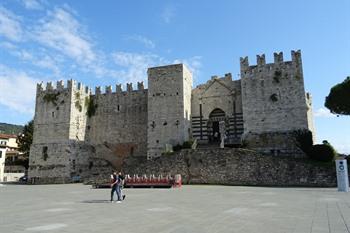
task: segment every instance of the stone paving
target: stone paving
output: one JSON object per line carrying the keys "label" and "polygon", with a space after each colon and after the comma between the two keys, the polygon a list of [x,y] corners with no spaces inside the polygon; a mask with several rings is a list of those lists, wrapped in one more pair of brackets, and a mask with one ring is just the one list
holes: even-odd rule
{"label": "stone paving", "polygon": [[0,233],[35,232],[124,232],[128,233],[141,232],[184,233],[191,232],[226,232],[293,233],[314,233],[319,232],[350,233],[350,193],[338,193],[335,188],[277,188],[255,187],[215,186],[184,186],[178,189],[128,189],[124,191],[128,198],[122,203],[118,204],[109,202],[110,189],[93,189],[89,186],[79,184],[35,186],[25,185],[0,185]]}

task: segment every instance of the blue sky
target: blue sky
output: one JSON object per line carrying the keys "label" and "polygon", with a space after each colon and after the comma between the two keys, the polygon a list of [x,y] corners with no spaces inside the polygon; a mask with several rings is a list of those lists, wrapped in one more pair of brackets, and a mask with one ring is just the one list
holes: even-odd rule
{"label": "blue sky", "polygon": [[24,124],[33,117],[35,94],[35,84],[42,81],[75,79],[93,87],[129,82],[146,81],[146,73],[147,67],[180,62],[187,63],[194,75],[195,85],[204,82],[213,75],[222,75],[231,72],[236,79],[239,73],[239,57],[248,56],[251,64],[255,64],[255,55],[265,53],[268,62],[272,62],[273,52],[278,51],[284,52],[285,60],[290,60],[290,50],[301,49],[306,90],[312,93],[316,128],[318,141],[329,140],[339,152],[350,153],[350,117],[343,116],[337,117],[324,108],[324,100],[331,86],[344,80],[350,73],[350,1],[344,0],[330,1],[326,0],[290,1],[264,0],[218,1],[188,0],[166,1],[162,0],[138,1],[119,1],[113,0],[95,1],[1,0],[0,5],[0,122]]}

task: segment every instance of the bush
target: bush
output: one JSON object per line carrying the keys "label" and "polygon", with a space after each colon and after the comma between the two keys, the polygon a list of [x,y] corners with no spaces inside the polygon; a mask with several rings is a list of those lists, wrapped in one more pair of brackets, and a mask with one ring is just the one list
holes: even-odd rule
{"label": "bush", "polygon": [[317,144],[313,146],[312,146],[308,154],[311,159],[324,162],[330,162],[334,160],[337,154],[334,149],[330,144]]}
{"label": "bush", "polygon": [[306,154],[308,154],[313,144],[312,133],[310,130],[296,130],[298,131],[294,131],[295,139],[296,141],[296,145]]}
{"label": "bush", "polygon": [[182,146],[180,144],[176,144],[178,145],[173,146],[173,151],[178,151],[182,149]]}
{"label": "bush", "polygon": [[191,149],[192,147],[193,141],[189,140],[190,141],[185,141],[182,146],[183,149]]}

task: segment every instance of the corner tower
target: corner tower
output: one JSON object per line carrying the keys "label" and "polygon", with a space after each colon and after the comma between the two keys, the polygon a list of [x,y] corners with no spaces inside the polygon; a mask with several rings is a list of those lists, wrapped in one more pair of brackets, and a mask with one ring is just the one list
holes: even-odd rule
{"label": "corner tower", "polygon": [[170,144],[174,145],[181,144],[185,141],[189,140],[190,136],[191,102],[192,80],[192,74],[184,64],[177,64],[151,68],[148,69],[148,110],[147,151],[147,158],[159,157],[164,150],[165,152],[165,144]]}
{"label": "corner tower", "polygon": [[83,154],[83,146],[77,144],[82,144],[85,139],[86,123],[86,116],[87,104],[91,93],[89,87],[84,87],[81,83],[77,83],[73,80],[69,80],[65,88],[63,81],[58,81],[55,89],[51,82],[47,83],[45,90],[41,84],[37,84],[36,103],[34,121],[34,129],[33,142],[30,150],[29,167],[29,177],[34,178],[41,183],[57,183],[69,182],[73,176],[78,176],[80,172],[78,168],[80,163],[86,163],[77,157]]}
{"label": "corner tower", "polygon": [[313,132],[311,101],[311,95],[305,93],[303,72],[302,68],[301,51],[291,51],[292,61],[283,61],[283,53],[274,53],[274,62],[266,65],[265,55],[257,55],[257,65],[249,65],[248,58],[241,58],[240,62],[241,70],[241,78],[242,100],[244,124],[244,137],[249,146],[254,149],[263,150],[269,153],[280,154],[295,154],[295,149],[288,145],[296,144],[288,139],[293,131],[307,129]]}

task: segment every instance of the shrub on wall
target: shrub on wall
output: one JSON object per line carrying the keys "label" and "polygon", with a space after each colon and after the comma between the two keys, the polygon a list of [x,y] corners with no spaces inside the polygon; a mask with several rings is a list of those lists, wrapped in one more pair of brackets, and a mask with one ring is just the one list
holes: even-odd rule
{"label": "shrub on wall", "polygon": [[43,96],[43,100],[48,103],[51,102],[52,104],[56,106],[57,104],[58,97],[60,93],[59,92],[57,93],[47,93]]}
{"label": "shrub on wall", "polygon": [[337,154],[334,149],[330,144],[317,144],[312,146],[308,154],[311,159],[324,162],[330,162],[334,160]]}
{"label": "shrub on wall", "polygon": [[173,151],[178,151],[182,149],[182,146],[180,144],[176,144],[178,145],[173,146]]}
{"label": "shrub on wall", "polygon": [[178,144],[174,146],[173,147],[173,151],[178,151],[182,149],[191,149],[192,147],[193,141],[191,140],[187,141],[185,141],[182,145]]}
{"label": "shrub on wall", "polygon": [[313,144],[312,133],[310,130],[306,130],[307,129],[303,130],[298,130],[294,131],[295,141],[296,139],[296,145],[306,154],[308,154]]}
{"label": "shrub on wall", "polygon": [[182,146],[183,149],[191,149],[192,147],[193,141],[191,140],[187,141],[185,141]]}
{"label": "shrub on wall", "polygon": [[91,97],[86,97],[85,100],[85,105],[87,108],[86,116],[91,117],[95,115],[97,107],[98,106]]}

